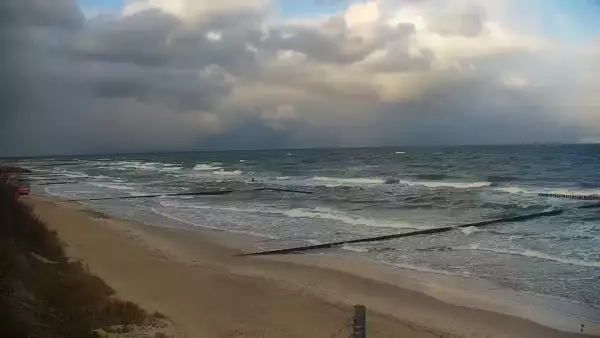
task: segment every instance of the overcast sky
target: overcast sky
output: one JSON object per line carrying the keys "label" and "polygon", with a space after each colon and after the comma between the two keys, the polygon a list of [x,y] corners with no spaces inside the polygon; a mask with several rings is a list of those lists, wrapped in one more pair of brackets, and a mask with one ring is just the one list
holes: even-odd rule
{"label": "overcast sky", "polygon": [[361,1],[299,0],[1,0],[0,5],[0,156],[183,150],[354,146],[487,144],[551,142],[600,142],[600,3],[588,0],[365,0]]}

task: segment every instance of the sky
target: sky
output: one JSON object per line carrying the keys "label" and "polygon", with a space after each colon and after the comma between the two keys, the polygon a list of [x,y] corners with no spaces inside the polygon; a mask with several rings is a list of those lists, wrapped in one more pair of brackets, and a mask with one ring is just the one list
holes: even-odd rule
{"label": "sky", "polygon": [[600,142],[600,79],[593,74],[600,74],[600,0],[219,0],[2,0],[0,6],[2,55],[0,59],[0,156],[12,156],[218,149],[418,145],[499,144],[561,142],[569,143]]}

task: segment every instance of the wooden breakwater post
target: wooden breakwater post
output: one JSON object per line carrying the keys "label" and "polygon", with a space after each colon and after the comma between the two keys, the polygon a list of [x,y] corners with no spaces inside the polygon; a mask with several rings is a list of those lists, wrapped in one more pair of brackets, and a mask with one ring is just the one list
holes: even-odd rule
{"label": "wooden breakwater post", "polygon": [[366,307],[363,305],[354,305],[353,332],[352,338],[366,338]]}

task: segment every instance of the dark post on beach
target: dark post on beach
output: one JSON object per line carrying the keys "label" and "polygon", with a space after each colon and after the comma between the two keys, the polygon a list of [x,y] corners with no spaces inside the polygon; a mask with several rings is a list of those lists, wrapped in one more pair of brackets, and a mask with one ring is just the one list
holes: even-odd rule
{"label": "dark post on beach", "polygon": [[355,305],[354,309],[355,311],[354,319],[353,324],[353,338],[366,338],[366,307],[363,305]]}

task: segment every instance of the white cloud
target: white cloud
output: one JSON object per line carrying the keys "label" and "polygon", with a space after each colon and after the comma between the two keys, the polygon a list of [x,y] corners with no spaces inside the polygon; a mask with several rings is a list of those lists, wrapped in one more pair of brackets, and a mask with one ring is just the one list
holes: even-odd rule
{"label": "white cloud", "polygon": [[516,74],[507,74],[502,77],[501,76],[500,82],[504,85],[508,87],[516,88],[520,88],[528,86],[529,84],[528,80],[525,78]]}
{"label": "white cloud", "polygon": [[220,0],[216,1],[212,0],[135,0],[126,5],[123,11],[123,15],[132,15],[150,9],[157,9],[186,20],[202,20],[216,14],[221,14],[238,11],[251,10],[259,10],[265,8],[272,0]]}
{"label": "white cloud", "polygon": [[206,37],[208,40],[215,41],[220,41],[222,38],[222,33],[218,31],[208,31],[210,32],[206,33]]}

